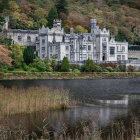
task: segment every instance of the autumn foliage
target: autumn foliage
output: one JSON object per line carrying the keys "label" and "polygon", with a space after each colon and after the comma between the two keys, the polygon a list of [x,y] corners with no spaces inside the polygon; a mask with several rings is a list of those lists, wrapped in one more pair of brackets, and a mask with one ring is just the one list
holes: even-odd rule
{"label": "autumn foliage", "polygon": [[9,51],[7,46],[1,45],[0,46],[0,65],[4,64],[5,65],[10,66],[12,61],[11,57],[9,57],[9,54],[12,52]]}

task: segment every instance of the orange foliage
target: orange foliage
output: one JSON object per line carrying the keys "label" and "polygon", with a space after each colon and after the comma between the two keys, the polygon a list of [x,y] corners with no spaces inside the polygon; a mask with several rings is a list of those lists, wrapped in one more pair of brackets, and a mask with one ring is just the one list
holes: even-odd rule
{"label": "orange foliage", "polygon": [[0,64],[4,64],[10,66],[12,61],[11,57],[9,57],[10,52],[11,53],[8,49],[8,47],[4,45],[0,45]]}

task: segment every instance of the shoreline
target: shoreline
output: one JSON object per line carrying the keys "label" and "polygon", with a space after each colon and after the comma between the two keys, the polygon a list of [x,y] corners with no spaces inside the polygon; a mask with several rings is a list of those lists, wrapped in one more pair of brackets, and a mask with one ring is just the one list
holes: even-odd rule
{"label": "shoreline", "polygon": [[139,78],[140,76],[140,72],[102,72],[84,73],[86,72],[81,73],[65,72],[66,73],[62,72],[10,72],[8,73],[0,73],[0,80],[41,80],[58,79],[60,80],[65,79],[117,79],[134,78]]}

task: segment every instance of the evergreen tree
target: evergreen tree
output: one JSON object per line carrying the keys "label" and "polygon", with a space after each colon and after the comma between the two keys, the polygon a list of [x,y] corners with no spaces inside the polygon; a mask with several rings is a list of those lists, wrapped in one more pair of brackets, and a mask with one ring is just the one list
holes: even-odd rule
{"label": "evergreen tree", "polygon": [[48,27],[51,28],[53,27],[53,21],[54,19],[58,19],[58,15],[57,10],[54,6],[53,8],[51,8],[50,12],[49,10],[47,21],[48,19]]}
{"label": "evergreen tree", "polygon": [[67,4],[66,0],[58,0],[57,4],[56,2],[56,8],[59,16],[60,18],[60,13],[65,13],[67,16],[68,12],[67,8]]}
{"label": "evergreen tree", "polygon": [[70,65],[68,60],[67,57],[64,57],[61,65],[61,71],[64,72],[68,72],[70,68]]}
{"label": "evergreen tree", "polygon": [[2,13],[4,9],[9,9],[9,3],[8,5],[9,0],[2,0],[2,2],[0,4],[0,13]]}
{"label": "evergreen tree", "polygon": [[95,66],[93,60],[92,60],[88,58],[88,60],[86,62],[85,67],[84,65],[85,71],[86,72],[93,72]]}
{"label": "evergreen tree", "polygon": [[35,57],[33,49],[32,49],[29,47],[27,47],[24,51],[23,55],[24,61],[26,64],[29,64],[33,62],[33,60]]}

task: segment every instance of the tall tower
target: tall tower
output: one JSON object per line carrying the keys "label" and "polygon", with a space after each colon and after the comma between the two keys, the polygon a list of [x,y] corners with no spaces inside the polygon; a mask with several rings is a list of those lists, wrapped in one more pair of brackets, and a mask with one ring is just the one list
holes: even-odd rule
{"label": "tall tower", "polygon": [[91,26],[91,35],[94,35],[94,31],[96,27],[97,22],[96,19],[92,19],[90,20]]}

